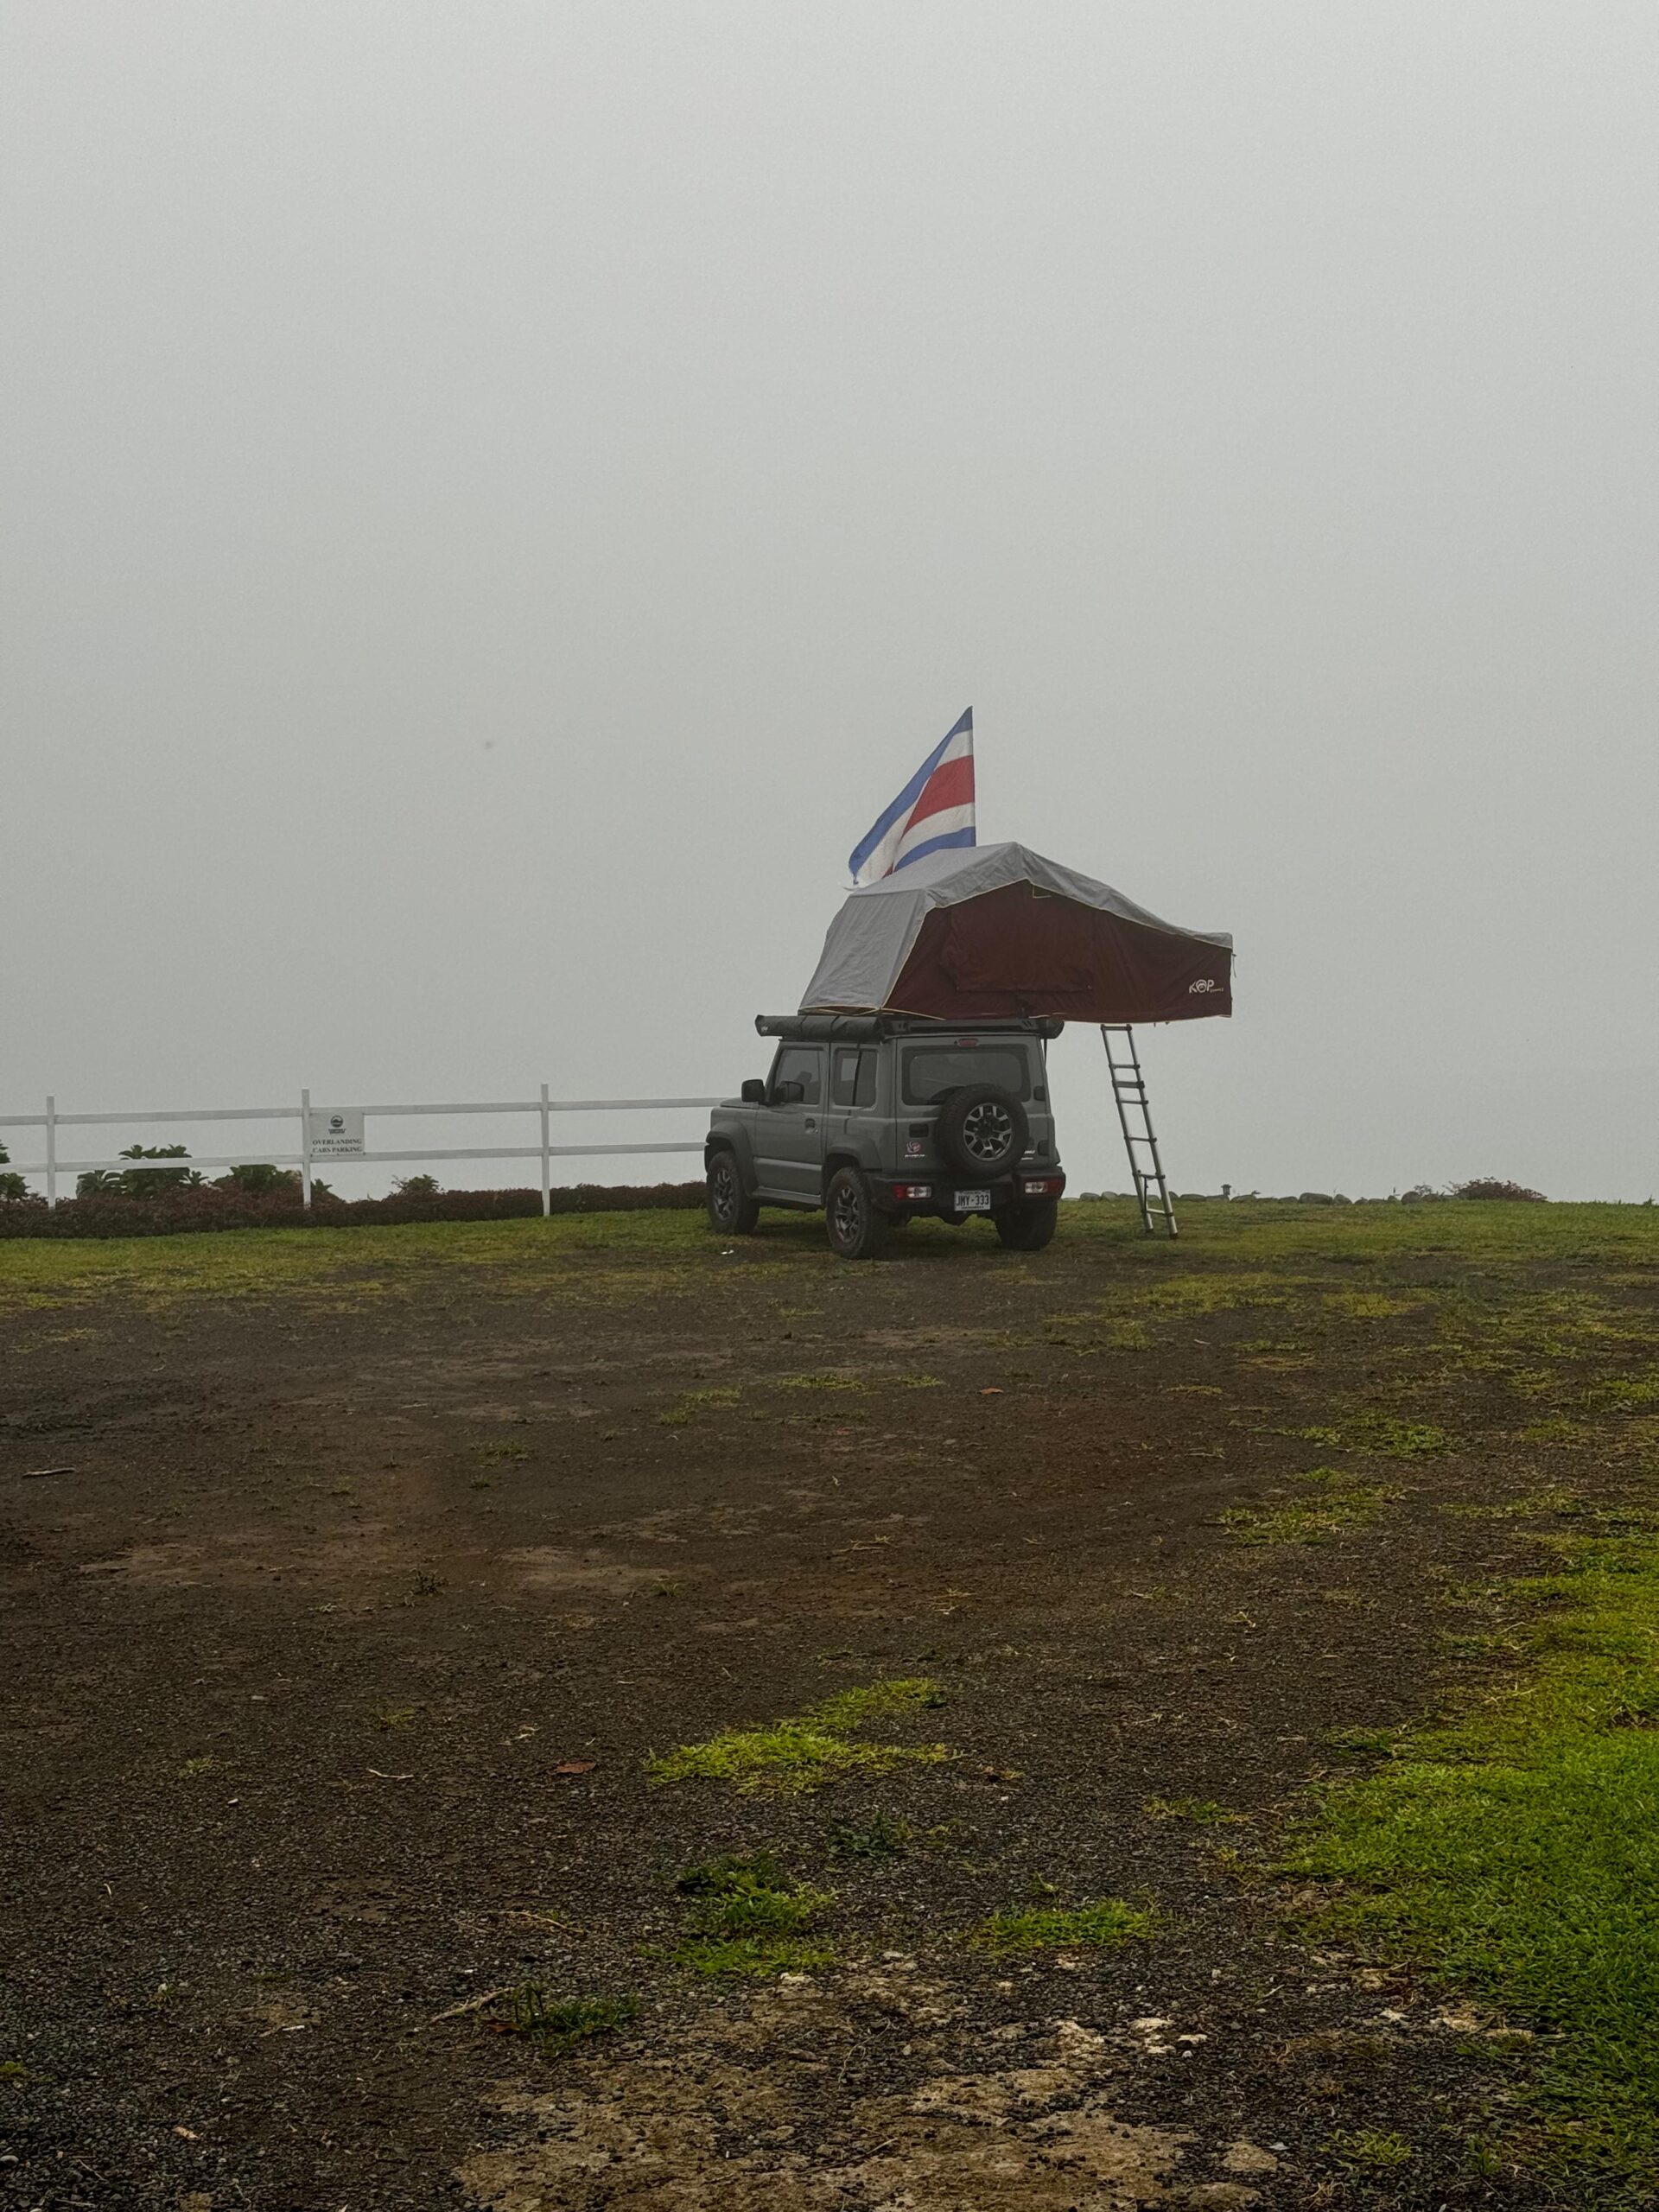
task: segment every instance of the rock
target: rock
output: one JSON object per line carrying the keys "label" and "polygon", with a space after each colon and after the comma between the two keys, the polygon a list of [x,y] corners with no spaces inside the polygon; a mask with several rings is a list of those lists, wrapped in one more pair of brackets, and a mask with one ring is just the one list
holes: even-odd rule
{"label": "rock", "polygon": [[1332,1194],[1313,1192],[1304,1192],[1300,1194],[1297,1203],[1325,1205],[1334,1203]]}
{"label": "rock", "polygon": [[1230,2145],[1221,2162],[1224,2171],[1232,2174],[1268,2173],[1277,2171],[1278,2161],[1273,2153],[1241,2137]]}

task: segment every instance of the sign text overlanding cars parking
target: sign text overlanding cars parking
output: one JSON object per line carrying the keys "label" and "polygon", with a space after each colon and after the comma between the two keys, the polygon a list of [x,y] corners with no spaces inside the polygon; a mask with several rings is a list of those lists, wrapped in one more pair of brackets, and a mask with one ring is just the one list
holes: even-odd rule
{"label": "sign text overlanding cars parking", "polygon": [[762,1205],[824,1210],[830,1245],[846,1258],[877,1256],[894,1224],[919,1213],[957,1223],[987,1213],[1005,1245],[1032,1252],[1050,1242],[1065,1182],[1047,1089],[1046,1046],[1068,1019],[1118,1024],[1230,1014],[1230,938],[1175,930],[1113,891],[1013,843],[934,853],[849,894],[834,924],[798,1014],[760,1019],[758,1031],[778,1040],[771,1072],[714,1111],[705,1151],[709,1220],[722,1236],[752,1231]]}
{"label": "sign text overlanding cars parking", "polygon": [[308,1114],[308,1138],[309,1152],[314,1161],[361,1157],[365,1152],[364,1113],[362,1109],[311,1109]]}

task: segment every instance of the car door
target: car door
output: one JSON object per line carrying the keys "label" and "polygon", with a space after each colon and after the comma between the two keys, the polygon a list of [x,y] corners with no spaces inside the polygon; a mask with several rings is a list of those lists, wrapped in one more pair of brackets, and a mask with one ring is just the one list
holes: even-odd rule
{"label": "car door", "polygon": [[[757,1181],[763,1193],[815,1205],[820,1202],[823,1153],[824,1047],[815,1045],[785,1044],[779,1048],[768,1084],[767,1103],[755,1114],[754,1151]],[[780,1087],[798,1084],[802,1093],[798,1099],[779,1097]]]}

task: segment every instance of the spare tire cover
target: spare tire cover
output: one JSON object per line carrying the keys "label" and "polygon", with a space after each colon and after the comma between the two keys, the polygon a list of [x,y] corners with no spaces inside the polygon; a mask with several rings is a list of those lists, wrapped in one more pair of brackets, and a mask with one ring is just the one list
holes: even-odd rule
{"label": "spare tire cover", "polygon": [[1007,1174],[1023,1156],[1028,1142],[1028,1121],[1022,1103],[1010,1090],[988,1084],[966,1084],[947,1093],[940,1103],[934,1138],[940,1154],[951,1167],[965,1176],[982,1179]]}

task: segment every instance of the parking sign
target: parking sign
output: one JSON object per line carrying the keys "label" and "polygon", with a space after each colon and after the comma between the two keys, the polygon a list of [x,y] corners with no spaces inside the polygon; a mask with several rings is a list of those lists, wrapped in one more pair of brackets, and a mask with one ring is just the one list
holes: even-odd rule
{"label": "parking sign", "polygon": [[308,1142],[312,1158],[318,1160],[363,1156],[365,1148],[363,1109],[312,1109],[308,1119]]}

